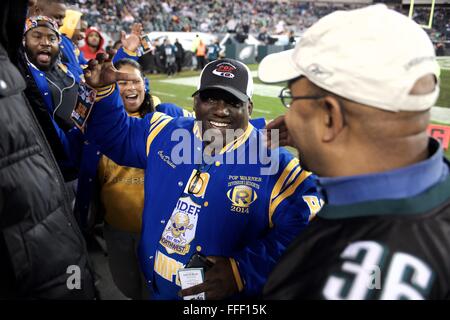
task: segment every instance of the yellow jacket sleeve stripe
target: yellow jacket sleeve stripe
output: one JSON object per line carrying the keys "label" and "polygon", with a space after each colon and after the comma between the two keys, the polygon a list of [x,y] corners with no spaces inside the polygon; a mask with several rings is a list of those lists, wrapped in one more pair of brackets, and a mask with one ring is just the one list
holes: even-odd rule
{"label": "yellow jacket sleeve stripe", "polygon": [[306,171],[302,170],[301,174],[299,175],[298,176],[294,183],[285,190],[281,195],[277,197],[277,199],[270,204],[269,211],[269,223],[270,227],[273,227],[273,224],[272,219],[273,215],[280,203],[288,197],[292,195],[298,187],[305,179],[311,175],[311,172]]}
{"label": "yellow jacket sleeve stripe", "polygon": [[113,85],[97,89],[96,99],[95,101],[97,102],[107,97],[113,93],[115,89],[115,84],[113,84]]}
{"label": "yellow jacket sleeve stripe", "polygon": [[297,167],[296,165],[289,176],[288,174],[288,178],[286,182],[284,183],[283,184],[281,190],[275,197],[276,198],[271,199],[272,202],[288,188],[291,184],[298,176],[300,173],[302,169],[299,164]]}
{"label": "yellow jacket sleeve stripe", "polygon": [[150,134],[147,139],[147,145],[146,152],[147,156],[148,156],[150,149],[151,144],[156,137],[159,133],[172,119],[173,118],[167,118],[169,119],[165,119],[160,122],[152,129],[151,130]]}
{"label": "yellow jacket sleeve stripe", "polygon": [[165,120],[169,119],[171,120],[172,118],[163,114],[164,115],[160,116],[158,114],[157,120],[153,122],[151,120],[151,124],[149,132],[151,133],[155,128],[159,126],[159,124],[163,122]]}
{"label": "yellow jacket sleeve stripe", "polygon": [[150,120],[150,123],[153,124],[157,121],[163,116],[166,114],[159,112],[154,112],[154,113]]}
{"label": "yellow jacket sleeve stripe", "polygon": [[288,176],[294,169],[299,163],[299,159],[293,158],[288,164],[285,168],[275,184],[270,197],[271,201],[277,197],[281,192],[281,190]]}

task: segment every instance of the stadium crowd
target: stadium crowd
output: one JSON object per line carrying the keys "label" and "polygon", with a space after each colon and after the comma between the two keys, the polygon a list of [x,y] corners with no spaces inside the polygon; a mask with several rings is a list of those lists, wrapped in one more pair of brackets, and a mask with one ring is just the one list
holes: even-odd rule
{"label": "stadium crowd", "polygon": [[[144,28],[146,32],[159,31],[196,31],[216,33],[221,34],[229,32],[234,32],[239,28],[245,28],[249,33],[257,34],[261,27],[266,27],[272,34],[281,34],[291,30],[300,33],[310,26],[321,17],[341,7],[332,4],[325,6],[317,6],[312,2],[285,2],[281,5],[275,1],[263,1],[259,0],[243,1],[208,0],[168,1],[122,0],[117,1],[109,0],[77,0],[72,3],[79,6],[89,24],[99,26],[105,31],[113,34],[121,31],[123,27],[128,27],[135,22],[144,22]],[[118,17],[123,22],[120,26],[115,22]],[[354,5],[348,5],[344,7],[353,9]]]}
{"label": "stadium crowd", "polygon": [[[432,24],[432,28],[427,32],[432,40],[437,46],[438,55],[442,55],[444,41],[450,48],[450,8],[441,8],[437,7],[434,12]],[[414,20],[423,25],[428,26],[430,19],[430,13],[431,9],[428,7],[424,7],[420,8],[415,8],[413,15]]]}
{"label": "stadium crowd", "polygon": [[[252,0],[248,1],[205,0],[167,1],[126,0],[69,0],[75,5],[79,7],[89,24],[97,26],[114,38],[123,28],[129,29],[134,22],[142,22],[145,32],[160,31],[168,31],[209,32],[215,34],[231,33],[242,30],[246,33],[257,35],[264,26],[270,34],[277,35],[292,31],[297,35],[301,34],[320,18],[338,9],[346,10],[360,7],[364,4],[316,3],[312,1],[285,1],[281,2],[277,1]],[[434,40],[450,39],[450,13],[448,9],[439,9],[435,11],[433,30]],[[416,7],[414,14],[418,21],[428,24],[429,8]],[[409,6],[396,6],[395,9],[408,14]],[[117,17],[121,21],[120,25],[116,23]]]}
{"label": "stadium crowd", "polygon": [[[439,142],[427,134],[430,111],[439,97],[439,67],[432,42],[420,25],[383,4],[336,12],[336,7],[303,3],[200,1],[77,1],[84,16],[67,8],[68,0],[5,0],[0,3],[0,202],[0,299],[102,299],[95,270],[86,245],[95,241],[99,227],[106,247],[113,283],[127,298],[165,300],[200,299],[450,299],[450,165]],[[243,62],[221,56],[217,41],[208,46],[198,37],[194,46],[200,76],[191,95],[194,113],[156,97],[139,60],[145,50],[144,30],[197,30],[207,32],[258,32],[264,27],[279,35],[294,27],[305,36],[293,49],[266,56],[259,65],[258,76],[265,83],[288,82],[278,96],[288,112],[274,119],[251,118],[256,105],[252,72]],[[179,70],[180,43],[165,39],[154,52],[170,77]],[[372,266],[382,268],[383,288],[367,287]],[[104,31],[121,34],[115,46],[105,48]],[[437,25],[446,29],[445,14],[437,11]],[[297,148],[299,158],[283,147]]]}

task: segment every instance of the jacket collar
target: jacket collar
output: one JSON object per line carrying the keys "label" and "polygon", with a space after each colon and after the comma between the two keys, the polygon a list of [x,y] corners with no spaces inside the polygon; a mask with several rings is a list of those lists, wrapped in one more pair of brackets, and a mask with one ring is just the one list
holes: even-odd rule
{"label": "jacket collar", "polygon": [[[246,143],[246,142],[249,138],[254,128],[252,124],[249,121],[247,128],[241,136],[237,137],[237,138],[226,145],[221,149],[220,154],[222,154],[236,150],[237,148]],[[193,131],[194,135],[201,141],[203,141],[202,138],[201,132],[197,121],[194,122]]]}

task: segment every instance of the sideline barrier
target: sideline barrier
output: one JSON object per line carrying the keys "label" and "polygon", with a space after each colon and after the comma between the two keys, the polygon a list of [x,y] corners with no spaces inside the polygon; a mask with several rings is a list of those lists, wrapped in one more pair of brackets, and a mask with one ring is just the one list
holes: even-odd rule
{"label": "sideline barrier", "polygon": [[225,45],[225,54],[227,58],[235,59],[241,61],[246,64],[253,64],[258,63],[266,56],[270,54],[292,49],[295,46],[289,45],[253,45],[237,43],[230,43]]}
{"label": "sideline barrier", "polygon": [[230,43],[232,44],[227,44],[225,47],[225,56],[228,58],[235,59],[240,61],[246,64],[255,64],[256,62],[256,54],[257,54],[255,45],[251,45],[243,43]]}

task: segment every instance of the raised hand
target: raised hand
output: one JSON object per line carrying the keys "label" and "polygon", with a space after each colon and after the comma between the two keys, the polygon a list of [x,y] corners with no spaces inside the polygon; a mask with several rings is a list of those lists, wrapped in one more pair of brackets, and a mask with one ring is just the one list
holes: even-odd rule
{"label": "raised hand", "polygon": [[84,71],[85,78],[86,82],[90,87],[95,88],[99,88],[108,86],[113,84],[119,81],[139,81],[140,77],[132,73],[125,73],[121,72],[114,68],[114,67],[110,61],[106,61],[108,55],[103,53],[99,53],[96,58],[89,61],[88,66]]}
{"label": "raised hand", "polygon": [[134,23],[136,24],[133,24],[131,33],[128,36],[123,30],[121,33],[121,42],[124,48],[130,51],[134,52],[138,49],[141,44],[141,36],[143,29],[142,24],[138,23]]}

